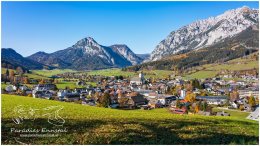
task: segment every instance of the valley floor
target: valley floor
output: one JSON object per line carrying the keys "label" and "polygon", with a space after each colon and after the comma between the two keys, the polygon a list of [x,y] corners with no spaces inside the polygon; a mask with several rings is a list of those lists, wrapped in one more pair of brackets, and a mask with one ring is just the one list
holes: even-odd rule
{"label": "valley floor", "polygon": [[[158,109],[149,111],[145,110],[120,110],[87,106],[73,103],[67,103],[41,99],[35,99],[28,97],[9,95],[2,94],[2,144],[259,144],[259,126],[258,122],[234,117],[208,117],[196,115],[175,115],[168,112],[167,109]],[[18,130],[35,129],[40,129],[45,128],[50,130],[65,129],[65,132],[39,132],[36,134],[57,134],[56,137],[21,137],[21,134],[29,134],[21,131],[11,132],[12,127]],[[59,110],[52,109],[53,106],[63,108]],[[21,120],[19,124],[14,123],[17,119]]]}

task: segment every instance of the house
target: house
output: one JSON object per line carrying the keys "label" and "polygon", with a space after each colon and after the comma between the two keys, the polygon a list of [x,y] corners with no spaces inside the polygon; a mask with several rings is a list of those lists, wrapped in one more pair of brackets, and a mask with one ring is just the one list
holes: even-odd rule
{"label": "house", "polygon": [[81,80],[77,82],[76,83],[77,86],[82,86],[86,85],[86,82]]}
{"label": "house", "polygon": [[231,107],[228,108],[230,108],[237,109],[239,106],[239,104],[235,102],[230,102]]}
{"label": "house", "polygon": [[163,106],[160,101],[155,99],[151,99],[150,101],[149,99],[148,106],[151,108],[159,108],[163,107]]}
{"label": "house", "polygon": [[151,108],[147,105],[142,105],[141,108],[143,110],[151,110]]}
{"label": "house", "polygon": [[51,99],[51,98],[53,94],[51,92],[47,91],[34,91],[36,92],[32,92],[34,93],[32,94],[34,98],[40,98]]}
{"label": "house", "polygon": [[[152,93],[152,92],[156,94],[154,97],[156,97],[157,94],[151,90],[146,90],[143,89],[139,90],[133,90],[141,94],[141,95],[148,96],[146,97],[150,96],[150,93]],[[151,95],[151,96],[152,96],[153,95]]]}
{"label": "house", "polygon": [[62,98],[68,94],[72,93],[71,92],[67,90],[60,90],[57,92],[57,96],[60,98]]}
{"label": "house", "polygon": [[19,89],[25,93],[26,95],[31,94],[32,94],[32,90],[25,85],[21,85],[20,87],[19,85]]}
{"label": "house", "polygon": [[92,99],[87,99],[86,101],[86,99],[82,101],[83,106],[84,105],[95,106],[96,104],[94,100]]}
{"label": "house", "polygon": [[184,88],[182,91],[181,89],[180,98],[180,99],[184,99],[186,95],[186,90]]}
{"label": "house", "polygon": [[23,91],[27,90],[29,88],[25,85],[21,85],[20,87],[19,85],[19,89]]}
{"label": "house", "polygon": [[170,111],[175,114],[187,114],[188,113],[186,108],[184,107],[182,108],[170,108]]}
{"label": "house", "polygon": [[131,86],[132,84],[141,85],[145,82],[145,79],[143,73],[141,72],[138,77],[135,77],[131,78],[130,82]]}
{"label": "house", "polygon": [[158,94],[155,92],[150,92],[148,95],[149,98],[157,98]]}
{"label": "house", "polygon": [[88,94],[86,88],[75,88],[74,90],[76,93],[83,94]]}
{"label": "house", "polygon": [[35,86],[34,89],[34,90],[38,91],[51,90],[56,90],[57,88],[55,84],[39,84]]}
{"label": "house", "polygon": [[62,100],[69,102],[79,101],[80,99],[80,94],[76,93],[72,93],[74,94],[70,94],[63,97],[65,98]]}
{"label": "house", "polygon": [[222,105],[226,103],[227,101],[227,97],[225,96],[197,96],[196,99],[199,100],[206,100],[208,104],[215,105]]}
{"label": "house", "polygon": [[145,99],[143,95],[139,94],[135,94],[137,95],[132,95],[128,96],[128,102],[127,103],[128,107],[132,108],[135,107],[136,107],[147,104],[148,103],[147,99]]}
{"label": "house", "polygon": [[240,98],[252,96],[257,97],[259,97],[259,91],[257,90],[249,89],[246,89],[242,90],[238,90],[238,91]]}
{"label": "house", "polygon": [[157,84],[157,88],[160,92],[161,93],[165,94],[168,90],[169,88],[170,87],[165,84],[161,83],[158,85]]}
{"label": "house", "polygon": [[17,89],[17,87],[13,85],[9,85],[4,89],[8,92],[16,91]]}
{"label": "house", "polygon": [[170,105],[171,102],[177,99],[177,97],[172,95],[164,95],[160,97],[159,96],[158,100],[163,106],[167,106]]}

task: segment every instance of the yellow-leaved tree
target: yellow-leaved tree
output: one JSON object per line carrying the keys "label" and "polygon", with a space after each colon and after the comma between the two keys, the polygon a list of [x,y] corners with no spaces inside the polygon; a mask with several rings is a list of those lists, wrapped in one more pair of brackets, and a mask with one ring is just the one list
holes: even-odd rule
{"label": "yellow-leaved tree", "polygon": [[196,94],[195,94],[191,92],[187,92],[186,97],[185,95],[185,100],[188,102],[192,103],[195,102],[196,98]]}

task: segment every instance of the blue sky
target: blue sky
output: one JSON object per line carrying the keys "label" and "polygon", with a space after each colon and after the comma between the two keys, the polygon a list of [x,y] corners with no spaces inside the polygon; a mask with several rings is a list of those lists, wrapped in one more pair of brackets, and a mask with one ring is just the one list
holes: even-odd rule
{"label": "blue sky", "polygon": [[2,2],[2,29],[1,38],[2,48],[14,48],[16,51],[24,56],[30,55],[38,51],[44,51],[49,53],[66,48],[73,45],[79,40],[88,36],[93,37],[99,44],[107,46],[115,44],[126,44],[136,53],[150,53],[160,41],[164,39],[170,32],[175,30],[194,21],[207,18],[211,16],[217,16],[227,10],[241,7],[245,5],[254,8],[258,8],[258,2]]}

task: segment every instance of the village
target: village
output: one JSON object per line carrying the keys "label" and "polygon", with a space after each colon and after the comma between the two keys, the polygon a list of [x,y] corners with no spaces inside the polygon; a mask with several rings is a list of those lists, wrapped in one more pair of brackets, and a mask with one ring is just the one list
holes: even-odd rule
{"label": "village", "polygon": [[[17,74],[11,73],[7,70],[2,76],[2,84],[6,84],[6,88],[2,89],[2,94],[11,94],[51,100],[55,100],[63,102],[72,102],[84,105],[118,109],[131,110],[139,109],[150,110],[157,108],[167,108],[172,114],[196,114],[208,116],[214,115],[217,116],[231,116],[228,112],[221,111],[217,112],[213,112],[211,108],[230,109],[243,112],[253,112],[248,118],[254,120],[258,120],[259,118],[258,110],[259,102],[259,96],[258,73],[252,72],[247,72],[240,74],[235,74],[244,80],[239,81],[229,80],[225,80],[225,78],[233,78],[232,74],[223,73],[214,78],[185,80],[180,76],[173,75],[168,78],[161,79],[145,78],[145,73],[140,72],[138,76],[131,77],[117,76],[110,76],[92,75],[72,73],[68,73],[58,74],[47,79],[36,79],[25,77],[17,71]],[[73,81],[77,86],[76,88],[68,87],[61,89],[57,88],[56,84],[63,81]],[[95,85],[89,84],[90,82],[97,84]],[[30,87],[26,85],[31,84],[33,85]]]}

